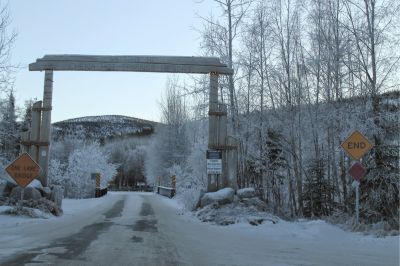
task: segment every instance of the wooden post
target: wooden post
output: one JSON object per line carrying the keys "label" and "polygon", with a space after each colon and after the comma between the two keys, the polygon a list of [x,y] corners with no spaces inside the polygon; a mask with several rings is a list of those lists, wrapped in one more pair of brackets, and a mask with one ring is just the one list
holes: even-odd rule
{"label": "wooden post", "polygon": [[28,146],[23,143],[29,141],[30,137],[30,131],[24,131],[26,132],[21,132],[21,141],[22,143],[20,145],[20,152],[21,154],[25,152],[28,152],[29,154],[29,146]]}
{"label": "wooden post", "polygon": [[[42,101],[38,101],[33,104],[32,113],[32,118],[31,131],[30,140],[34,142],[39,142],[40,140],[40,131],[41,115]],[[39,161],[39,147],[35,145],[32,145],[29,150],[29,153],[34,160],[38,163]]]}
{"label": "wooden post", "polygon": [[218,73],[216,73],[212,72],[211,74],[210,72],[210,78],[209,99],[209,136],[208,143],[209,149],[218,145],[218,117],[215,113],[219,112],[218,107]]}
{"label": "wooden post", "polygon": [[226,170],[227,186],[228,186],[234,189],[237,189],[238,185],[237,184],[237,177],[238,155],[238,149],[237,151],[238,141],[234,137],[230,136],[229,135],[226,139],[226,144],[229,148],[226,152],[226,164],[227,166]]}
{"label": "wooden post", "polygon": [[[215,72],[211,72],[210,75],[209,98],[209,132],[208,145],[209,149],[214,149],[218,144],[218,116],[215,114],[219,112],[218,107],[218,78],[219,74]],[[210,192],[218,190],[218,175],[210,174],[208,177],[208,185],[207,189],[209,193]]]}
{"label": "wooden post", "polygon": [[227,151],[225,148],[226,144],[227,132],[227,106],[224,104],[219,104],[218,130],[218,146],[220,147],[224,147],[222,150],[222,173],[218,181],[218,185],[219,189],[224,188],[229,186],[227,177],[228,171]]}
{"label": "wooden post", "polygon": [[219,104],[219,110],[220,114],[219,114],[218,133],[218,145],[221,146],[225,146],[226,142],[227,132],[227,108],[226,104]]}
{"label": "wooden post", "polygon": [[[53,82],[53,70],[45,70],[44,88],[42,114],[42,119],[40,129],[40,141],[44,143],[50,143],[51,117],[52,102]],[[41,174],[38,179],[40,180],[43,186],[47,186],[48,167],[49,161],[49,145],[39,146],[39,158],[38,162],[42,170]]]}

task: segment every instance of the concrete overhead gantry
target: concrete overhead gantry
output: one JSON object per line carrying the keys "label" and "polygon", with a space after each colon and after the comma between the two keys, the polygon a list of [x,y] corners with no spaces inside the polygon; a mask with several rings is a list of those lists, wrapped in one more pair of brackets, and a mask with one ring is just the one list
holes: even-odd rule
{"label": "concrete overhead gantry", "polygon": [[236,175],[235,144],[233,139],[227,136],[226,113],[226,106],[218,103],[218,75],[233,75],[233,69],[220,62],[219,58],[213,57],[162,56],[131,56],[81,55],[46,55],[28,66],[30,71],[45,71],[43,101],[36,102],[32,109],[32,125],[30,131],[24,135],[22,141],[23,147],[42,168],[42,172],[39,178],[43,186],[47,186],[49,154],[53,82],[53,71],[103,71],[136,72],[178,73],[201,74],[210,74],[209,105],[209,138],[208,145],[209,149],[222,150],[222,175],[208,175],[208,191],[212,191],[229,186],[236,189]]}

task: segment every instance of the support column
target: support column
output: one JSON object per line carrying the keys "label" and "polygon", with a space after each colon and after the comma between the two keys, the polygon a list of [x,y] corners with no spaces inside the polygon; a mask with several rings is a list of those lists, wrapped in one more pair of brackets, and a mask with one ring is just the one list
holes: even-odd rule
{"label": "support column", "polygon": [[213,72],[211,73],[210,74],[210,78],[209,99],[209,131],[208,148],[212,148],[218,145],[218,117],[215,113],[219,112],[218,107],[218,73]]}
{"label": "support column", "polygon": [[20,152],[21,154],[25,152],[29,153],[30,149],[29,146],[26,145],[25,142],[29,141],[30,137],[30,131],[24,131],[26,132],[21,132],[21,137]]}
{"label": "support column", "polygon": [[[210,75],[209,99],[209,128],[208,149],[215,149],[216,146],[218,146],[218,116],[215,115],[218,111],[218,78],[219,74],[215,72],[211,72]],[[218,181],[219,175],[209,174],[208,177],[208,184],[207,191],[210,192],[218,190]]]}
{"label": "support column", "polygon": [[[41,141],[40,140],[40,131],[41,117],[42,101],[38,101],[33,104],[32,111],[31,133],[30,137],[30,141],[37,142]],[[33,160],[34,159],[38,164],[39,158],[39,146],[35,145],[32,145],[29,150],[29,153]]]}
{"label": "support column", "polygon": [[226,152],[226,166],[227,164],[226,172],[226,176],[227,186],[228,186],[236,190],[238,186],[237,181],[237,177],[238,155],[238,151],[237,149],[238,145],[238,141],[234,137],[228,136],[226,139],[226,144],[229,148]]}
{"label": "support column", "polygon": [[227,134],[227,108],[226,104],[219,103],[221,104],[217,105],[219,106],[218,123],[218,145],[221,146],[225,146],[226,142]]}
{"label": "support column", "polygon": [[49,145],[39,146],[39,158],[38,162],[42,170],[41,174],[38,179],[40,180],[43,186],[47,186],[48,169],[49,159],[49,148],[51,133],[51,115],[52,103],[53,81],[53,70],[45,70],[44,88],[42,112],[42,121],[40,129],[40,142]]}
{"label": "support column", "polygon": [[227,108],[226,104],[221,104],[220,102],[219,106],[218,127],[218,145],[222,152],[222,175],[220,175],[219,182],[219,189],[224,188],[229,186],[227,177],[228,175],[228,165],[226,144],[227,134]]}

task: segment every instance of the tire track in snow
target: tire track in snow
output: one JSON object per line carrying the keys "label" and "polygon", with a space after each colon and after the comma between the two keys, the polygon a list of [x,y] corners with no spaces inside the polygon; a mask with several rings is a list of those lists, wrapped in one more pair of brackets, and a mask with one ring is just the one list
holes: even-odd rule
{"label": "tire track in snow", "polygon": [[48,264],[52,260],[62,259],[63,260],[79,260],[79,256],[88,248],[92,241],[97,239],[98,235],[108,230],[113,224],[112,219],[121,216],[125,203],[126,197],[125,195],[122,199],[117,201],[109,210],[104,213],[105,219],[104,221],[91,224],[84,227],[77,233],[67,237],[58,239],[48,246],[30,250],[25,253],[4,262],[4,265],[14,266],[23,265],[31,263],[33,264],[44,263]]}

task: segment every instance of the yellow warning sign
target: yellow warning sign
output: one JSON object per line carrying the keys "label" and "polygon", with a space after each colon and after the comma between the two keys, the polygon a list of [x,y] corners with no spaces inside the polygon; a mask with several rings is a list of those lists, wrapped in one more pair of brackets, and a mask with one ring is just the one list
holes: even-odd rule
{"label": "yellow warning sign", "polygon": [[38,176],[39,176],[41,170],[40,167],[27,153],[23,153],[9,165],[5,169],[8,174],[15,180],[18,185],[24,188],[25,187],[30,183]]}
{"label": "yellow warning sign", "polygon": [[96,173],[96,188],[100,188],[100,180],[101,178],[100,173]]}
{"label": "yellow warning sign", "polygon": [[171,184],[172,188],[174,188],[175,190],[176,186],[176,176],[175,175],[171,177]]}
{"label": "yellow warning sign", "polygon": [[373,146],[359,131],[354,131],[341,145],[342,147],[353,159],[358,160],[364,156]]}

